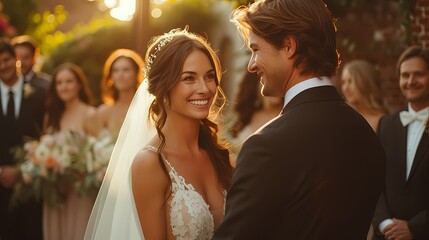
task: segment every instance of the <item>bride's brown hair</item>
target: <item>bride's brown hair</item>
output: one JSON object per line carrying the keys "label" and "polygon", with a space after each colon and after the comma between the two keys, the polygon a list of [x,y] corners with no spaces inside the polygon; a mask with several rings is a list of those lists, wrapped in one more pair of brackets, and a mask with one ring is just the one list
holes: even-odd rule
{"label": "bride's brown hair", "polygon": [[208,118],[201,120],[199,135],[199,146],[206,150],[212,162],[219,180],[224,189],[228,189],[231,183],[232,171],[232,166],[230,165],[228,149],[219,142],[217,134],[218,128],[215,119],[225,103],[225,97],[220,87],[220,81],[222,74],[221,66],[218,57],[208,43],[201,37],[195,34],[189,33],[186,29],[181,31],[175,30],[171,32],[154,38],[152,41],[146,54],[146,61],[148,68],[145,75],[148,79],[149,86],[148,90],[155,98],[150,107],[149,116],[155,123],[156,130],[161,141],[158,151],[159,159],[165,173],[168,177],[167,169],[161,155],[162,150],[165,145],[165,137],[161,131],[168,117],[166,109],[170,101],[169,97],[172,89],[179,80],[185,60],[191,52],[195,50],[200,51],[207,56],[216,73],[216,83],[218,90],[218,94],[209,114]]}

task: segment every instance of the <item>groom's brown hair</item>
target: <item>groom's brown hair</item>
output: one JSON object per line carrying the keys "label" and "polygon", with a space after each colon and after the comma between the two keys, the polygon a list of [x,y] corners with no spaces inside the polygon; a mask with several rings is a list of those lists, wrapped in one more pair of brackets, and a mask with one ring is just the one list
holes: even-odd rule
{"label": "groom's brown hair", "polygon": [[285,47],[283,43],[285,37],[291,36],[297,41],[297,49],[294,56],[296,60],[294,64],[295,67],[302,65],[302,74],[315,73],[320,76],[326,76],[330,77],[334,75],[339,64],[339,55],[336,46],[336,38],[335,34],[336,30],[332,16],[326,5],[320,0],[257,0],[248,7],[243,6],[236,9],[233,13],[231,21],[236,24],[243,38],[248,42],[248,32],[249,30],[261,37],[278,49]]}

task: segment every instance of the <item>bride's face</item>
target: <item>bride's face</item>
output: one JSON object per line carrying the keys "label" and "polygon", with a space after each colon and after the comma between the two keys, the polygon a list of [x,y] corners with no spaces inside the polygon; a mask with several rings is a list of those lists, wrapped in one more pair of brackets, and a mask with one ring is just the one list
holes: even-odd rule
{"label": "bride's face", "polygon": [[214,67],[211,64],[208,57],[203,52],[195,50],[189,54],[184,63],[182,71],[178,81],[171,91],[170,96],[171,104],[168,113],[170,115],[175,114],[200,120],[208,117],[213,100],[217,92],[216,75]]}

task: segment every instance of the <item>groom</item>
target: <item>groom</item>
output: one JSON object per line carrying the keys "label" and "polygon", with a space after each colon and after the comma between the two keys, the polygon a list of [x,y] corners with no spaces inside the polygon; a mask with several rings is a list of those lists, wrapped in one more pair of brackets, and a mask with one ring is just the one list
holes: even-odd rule
{"label": "groom", "polygon": [[263,86],[261,91],[264,96],[285,97],[285,105],[281,114],[266,125],[246,141],[238,157],[236,168],[227,197],[225,218],[215,233],[213,239],[227,239],[338,240],[365,240],[384,179],[385,155],[376,135],[364,118],[346,104],[337,93],[329,78],[335,74],[339,62],[335,39],[335,28],[329,11],[322,0],[257,0],[248,8],[240,8],[235,11],[232,20],[237,26],[252,52],[248,67],[248,71],[257,73]]}

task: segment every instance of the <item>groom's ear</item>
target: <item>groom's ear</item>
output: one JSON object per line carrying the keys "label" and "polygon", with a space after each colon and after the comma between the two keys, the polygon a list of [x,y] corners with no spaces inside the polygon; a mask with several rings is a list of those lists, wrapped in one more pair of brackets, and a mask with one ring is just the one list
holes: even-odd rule
{"label": "groom's ear", "polygon": [[295,38],[289,35],[283,39],[283,47],[286,54],[289,58],[293,57],[296,51],[297,43]]}

